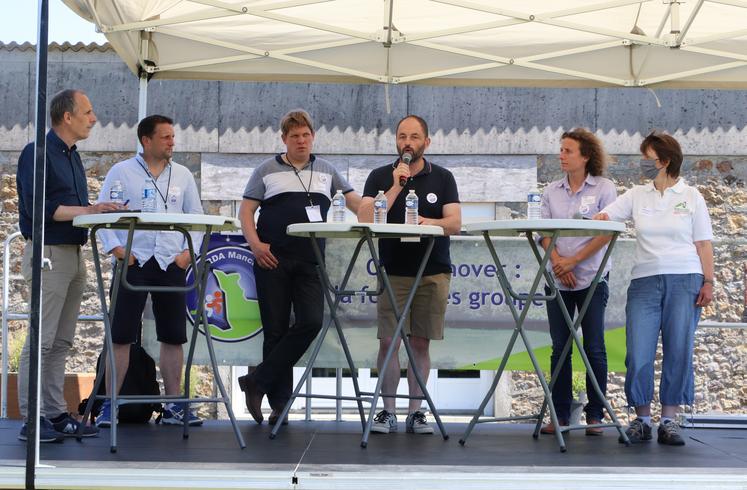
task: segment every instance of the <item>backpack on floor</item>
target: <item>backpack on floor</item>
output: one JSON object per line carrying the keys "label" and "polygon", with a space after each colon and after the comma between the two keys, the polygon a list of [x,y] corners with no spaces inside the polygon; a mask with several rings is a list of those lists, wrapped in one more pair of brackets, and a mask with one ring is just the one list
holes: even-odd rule
{"label": "backpack on floor", "polygon": [[[136,343],[130,346],[129,367],[124,379],[119,395],[145,395],[160,396],[160,390],[156,375],[155,361],[140,344]],[[118,423],[148,423],[155,412],[161,413],[163,405],[156,403],[142,403],[128,404],[118,406]],[[104,400],[95,400],[92,411],[93,417],[98,416]],[[80,404],[77,411],[83,416],[88,399],[84,399]],[[106,395],[105,380],[100,386],[98,395]],[[96,363],[96,372],[98,372],[101,360],[101,354]]]}

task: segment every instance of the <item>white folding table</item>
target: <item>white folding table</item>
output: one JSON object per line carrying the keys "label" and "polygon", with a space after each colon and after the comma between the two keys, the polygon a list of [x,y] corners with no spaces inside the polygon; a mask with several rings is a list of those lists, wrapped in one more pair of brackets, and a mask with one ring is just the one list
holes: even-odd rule
{"label": "white folding table", "polygon": [[[519,314],[513,301],[505,301],[516,324],[490,389],[472,418],[460,442],[463,446],[477,423],[519,420],[536,420],[533,437],[538,437],[545,411],[549,407],[550,420],[557,429],[555,433],[561,452],[566,452],[563,432],[594,427],[615,427],[625,443],[629,446],[629,441],[609,403],[603,395],[594,375],[577,330],[587,310],[618,236],[626,229],[623,223],[608,221],[565,219],[542,219],[538,220],[505,220],[470,223],[463,226],[468,233],[483,236],[497,268],[497,277],[505,297],[527,302]],[[546,268],[559,237],[587,237],[591,236],[610,236],[611,240],[599,268],[590,286],[584,302],[576,318],[572,320],[563,301],[557,301],[570,332],[570,336],[559,359],[549,385],[537,360],[529,340],[522,326],[534,301],[550,302],[560,296],[552,274]],[[573,343],[575,343],[596,393],[600,396],[613,423],[589,426],[583,425],[563,427],[559,425],[551,394],[552,387]],[[501,377],[518,336],[522,339],[544,392],[545,398],[540,413],[530,415],[496,418],[481,418],[485,408],[492,396]],[[540,267],[527,294],[517,293],[511,286],[491,237],[514,237],[524,235]],[[546,251],[541,251],[535,239],[535,233],[542,237],[548,237],[552,240]],[[537,294],[543,276],[550,291],[549,295]]]}
{"label": "white folding table", "polygon": [[[426,385],[414,362],[411,347],[403,326],[432,250],[436,237],[443,236],[443,228],[436,226],[422,225],[346,223],[301,223],[288,226],[288,235],[310,238],[316,258],[325,299],[329,307],[330,319],[323,327],[316,341],[305,370],[270,435],[271,439],[275,438],[292,404],[296,397],[319,398],[356,401],[363,429],[361,447],[366,448],[371,430],[379,396],[426,400],[444,439],[449,439],[436,408],[427,390]],[[410,366],[422,391],[423,396],[398,395],[394,393],[381,393],[383,375],[379,375],[374,392],[361,392],[358,383],[356,369],[337,314],[338,307],[343,297],[353,295],[376,296],[387,293],[393,307],[398,323],[393,337],[400,337],[405,347]],[[332,323],[334,324],[351,373],[355,396],[301,394],[301,389],[311,372],[325,338]],[[386,270],[378,255],[374,240],[382,238],[426,241],[426,251],[420,262],[417,275],[404,305],[400,313]],[[355,239],[357,243],[339,286],[335,287],[329,277],[318,240],[329,239]],[[367,244],[379,282],[378,291],[346,289],[353,268],[364,244]],[[391,342],[382,366],[384,373],[394,353],[395,342]],[[371,403],[369,415],[365,416],[362,402]]]}
{"label": "white folding table", "polygon": [[[205,260],[198,261],[190,232],[204,233],[200,249],[200,256],[204,256],[207,250],[210,234],[214,231],[235,231],[241,227],[237,219],[210,215],[161,213],[122,212],[77,216],[73,221],[73,226],[89,228],[99,295],[105,329],[105,342],[99,371],[83,417],[83,425],[87,421],[95,399],[111,398],[112,422],[110,437],[110,452],[117,452],[117,413],[119,405],[131,403],[184,403],[187,410],[191,403],[217,402],[224,403],[239,445],[243,449],[245,445],[232,409],[231,403],[220,376],[205,313],[204,293],[210,266]],[[105,366],[108,361],[112,380],[116,379],[116,368],[113,357],[113,345],[111,337],[111,319],[115,308],[120,286],[135,291],[160,292],[187,292],[194,289],[198,298],[184,377],[184,394],[171,396],[119,395],[111,389],[111,397],[97,394],[100,386],[104,379]],[[186,238],[195,282],[190,286],[177,287],[169,286],[134,286],[127,281],[128,262],[118,259],[113,275],[110,304],[107,308],[107,299],[99,254],[96,232],[101,229],[128,230],[125,257],[130,255],[135,231],[170,231],[180,233]],[[189,397],[190,383],[190,370],[200,326],[205,334],[211,366],[220,396],[209,398],[193,398]],[[183,425],[183,437],[188,438],[188,424]]]}

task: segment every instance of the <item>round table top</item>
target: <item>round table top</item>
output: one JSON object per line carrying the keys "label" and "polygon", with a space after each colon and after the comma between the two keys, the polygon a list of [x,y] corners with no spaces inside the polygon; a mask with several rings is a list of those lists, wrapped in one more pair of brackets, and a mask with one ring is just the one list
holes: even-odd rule
{"label": "round table top", "polygon": [[583,237],[588,236],[611,235],[624,232],[626,228],[624,223],[612,221],[603,221],[583,219],[541,219],[535,220],[524,219],[520,220],[501,220],[467,223],[463,227],[466,232],[472,234],[482,234],[487,231],[490,236],[515,236],[531,232],[544,236],[551,236],[557,231],[561,237]]}
{"label": "round table top", "polygon": [[287,234],[292,236],[309,237],[312,233],[321,238],[360,238],[367,230],[371,232],[372,236],[378,238],[434,237],[443,236],[443,230],[440,226],[424,225],[413,225],[388,223],[384,224],[362,223],[353,222],[335,223],[320,222],[318,223],[302,223],[292,224],[287,227]]}
{"label": "round table top", "polygon": [[214,215],[196,214],[164,213],[120,212],[116,213],[107,213],[80,215],[74,218],[73,226],[88,228],[103,224],[112,229],[127,229],[133,220],[142,225],[158,226],[159,225],[167,226],[177,225],[189,231],[205,231],[210,226],[212,231],[235,231],[241,229],[239,220],[235,218]]}

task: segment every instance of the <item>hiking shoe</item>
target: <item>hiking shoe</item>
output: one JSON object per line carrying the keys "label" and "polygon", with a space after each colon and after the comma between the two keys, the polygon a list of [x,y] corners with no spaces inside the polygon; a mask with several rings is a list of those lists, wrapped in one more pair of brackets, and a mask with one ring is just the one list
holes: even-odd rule
{"label": "hiking shoe", "polygon": [[681,434],[681,429],[679,425],[672,420],[668,420],[659,424],[657,432],[658,433],[657,442],[661,444],[676,446],[682,446],[686,444]]}
{"label": "hiking shoe", "polygon": [[203,419],[194,414],[191,409],[187,410],[185,415],[184,404],[175,404],[171,403],[165,407],[159,421],[164,424],[175,425],[183,425],[185,417],[189,426],[201,426],[203,423]]}
{"label": "hiking shoe", "polygon": [[111,428],[111,421],[112,417],[111,412],[111,402],[108,398],[103,402],[98,418],[97,416],[95,424],[97,428]]}
{"label": "hiking shoe", "polygon": [[406,422],[406,433],[427,434],[433,434],[433,428],[428,425],[426,419],[425,414],[419,410],[412,413],[407,417]]}
{"label": "hiking shoe", "polygon": [[[630,423],[632,424],[624,431],[631,443],[638,443],[652,440],[652,427],[639,418],[637,418]],[[624,439],[620,436],[617,442],[624,443]]]}
{"label": "hiking shoe", "polygon": [[[56,431],[52,423],[45,417],[41,416],[37,428],[39,435],[40,442],[44,443],[57,442],[62,442],[64,438],[64,435]],[[27,441],[28,438],[27,433],[28,432],[27,423],[24,423],[17,438],[23,441]]]}
{"label": "hiking shoe", "polygon": [[[98,429],[89,425],[83,425],[68,413],[63,413],[58,416],[50,420],[55,430],[67,437],[94,437],[98,435]],[[77,433],[80,427],[80,434]]]}
{"label": "hiking shoe", "polygon": [[396,414],[388,412],[387,410],[383,410],[376,414],[371,430],[372,432],[383,433],[389,433],[398,431],[397,419]]}

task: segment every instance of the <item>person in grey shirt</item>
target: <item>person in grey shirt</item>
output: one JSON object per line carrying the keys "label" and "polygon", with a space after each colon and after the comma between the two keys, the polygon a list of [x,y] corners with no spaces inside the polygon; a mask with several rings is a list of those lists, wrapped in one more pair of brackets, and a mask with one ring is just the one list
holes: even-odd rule
{"label": "person in grey shirt", "polygon": [[[142,153],[113,166],[106,177],[98,200],[108,200],[113,183],[118,182],[124,187],[124,197],[130,208],[138,209],[141,204],[142,189],[149,178],[156,183],[157,213],[203,214],[203,210],[194,177],[188,168],[172,161],[175,134],[172,119],[159,115],[150,115],[138,124],[138,137],[143,149]],[[142,315],[148,294],[151,295],[158,339],[160,343],[160,367],[166,395],[179,395],[183,365],[183,345],[186,341],[186,297],[184,293],[140,292],[120,287],[111,325],[114,354],[117,371],[116,388],[120,391],[129,363],[130,345],[139,340],[142,327]],[[124,257],[127,231],[101,230],[97,233],[105,250],[118,260],[127,260],[129,265],[127,279],[133,285],[185,286],[185,269],[190,265],[190,255],[185,237],[180,232],[148,231],[136,231],[130,256]],[[202,420],[179,404],[166,404],[161,419],[162,423],[180,425],[186,421],[191,425],[202,425]],[[96,422],[97,427],[109,427],[111,423],[111,406],[107,399]],[[107,369],[107,394],[110,394],[112,383]],[[192,243],[199,243],[200,234],[194,234]]]}
{"label": "person in grey shirt", "polygon": [[[609,179],[602,177],[606,164],[606,154],[600,140],[588,130],[578,128],[561,135],[560,164],[565,176],[561,179],[551,183],[545,188],[542,198],[542,218],[565,219],[590,218],[617,198],[616,187]],[[599,268],[610,237],[565,237],[559,238],[551,256],[551,267],[562,299],[572,318],[582,306],[591,283]],[[604,279],[598,284],[581,325],[583,333],[584,348],[602,393],[606,392],[607,374],[607,362],[604,338],[604,317],[609,291],[606,279],[611,265],[607,262]],[[569,352],[553,387],[553,401],[560,425],[569,425],[572,397],[572,380],[571,357]],[[554,372],[570,333],[556,298],[546,306],[552,343],[551,368]],[[589,401],[585,408],[587,425],[601,424],[603,417],[603,402],[592,388],[591,382],[587,374],[586,384]],[[540,430],[544,434],[554,434],[556,429],[551,421]],[[590,436],[602,435],[602,428],[588,427],[585,433]],[[550,245],[551,238],[542,238],[541,244],[545,249]]]}

